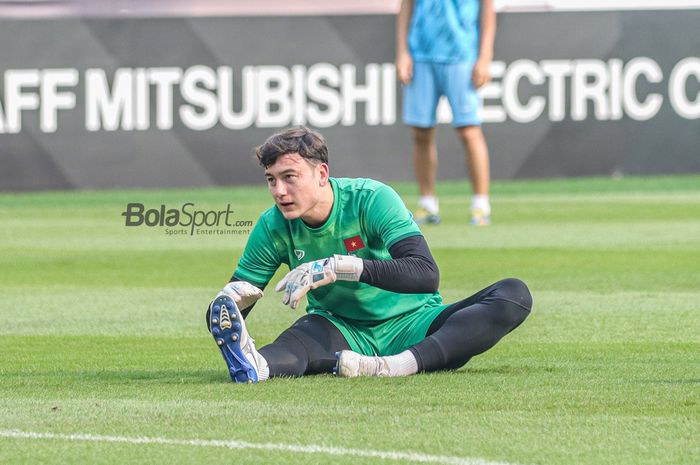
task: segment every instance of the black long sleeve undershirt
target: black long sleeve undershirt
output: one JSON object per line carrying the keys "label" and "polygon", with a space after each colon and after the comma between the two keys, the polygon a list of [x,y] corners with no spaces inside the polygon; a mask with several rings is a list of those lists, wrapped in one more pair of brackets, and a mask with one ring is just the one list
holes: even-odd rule
{"label": "black long sleeve undershirt", "polygon": [[401,293],[432,293],[437,291],[439,283],[439,270],[422,234],[405,238],[394,244],[389,250],[393,260],[363,260],[363,272],[360,281],[385,290]]}

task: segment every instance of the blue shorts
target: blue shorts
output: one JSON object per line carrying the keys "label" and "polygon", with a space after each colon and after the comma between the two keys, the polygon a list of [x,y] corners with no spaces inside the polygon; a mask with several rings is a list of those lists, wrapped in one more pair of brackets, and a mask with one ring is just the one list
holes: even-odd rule
{"label": "blue shorts", "polygon": [[452,126],[457,127],[481,125],[481,118],[479,112],[481,101],[472,81],[472,71],[474,63],[468,62],[451,64],[420,62],[413,62],[413,78],[410,84],[403,87],[403,120],[406,125],[425,128],[436,126],[436,109],[440,97],[444,94],[449,102],[453,115]]}

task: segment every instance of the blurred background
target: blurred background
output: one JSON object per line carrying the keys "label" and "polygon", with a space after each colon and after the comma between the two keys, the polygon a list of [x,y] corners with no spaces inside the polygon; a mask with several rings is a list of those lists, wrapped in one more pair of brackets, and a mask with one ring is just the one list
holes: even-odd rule
{"label": "blurred background", "polygon": [[[319,128],[329,140],[333,176],[369,176],[388,181],[413,180],[409,129],[401,123],[401,90],[394,71],[396,0],[295,1],[153,0],[116,1],[2,0],[0,12],[0,191],[158,187],[194,187],[259,183],[262,177],[251,153],[270,133],[297,123]],[[634,1],[497,0],[498,26],[492,82],[482,89],[484,130],[490,146],[493,179],[700,173],[700,0]],[[450,126],[449,106],[440,107],[439,151],[441,180],[465,178],[462,149]]]}

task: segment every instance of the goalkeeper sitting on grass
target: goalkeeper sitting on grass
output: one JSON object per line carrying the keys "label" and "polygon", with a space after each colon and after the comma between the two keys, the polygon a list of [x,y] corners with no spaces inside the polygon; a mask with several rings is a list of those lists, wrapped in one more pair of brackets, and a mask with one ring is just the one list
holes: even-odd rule
{"label": "goalkeeper sitting on grass", "polygon": [[[531,296],[525,284],[517,279],[502,280],[456,303],[444,304],[438,290],[439,272],[425,239],[400,198],[390,187],[370,179],[331,178],[329,174],[327,145],[321,135],[304,127],[295,127],[272,136],[255,150],[275,204],[261,215],[252,232],[231,281],[210,304],[207,319],[210,330],[223,355],[233,382],[259,382],[275,376],[299,376],[332,372],[345,377],[370,376],[408,376],[416,373],[459,368],[475,356],[487,350],[524,321],[531,309]],[[305,295],[308,300],[306,313],[272,343],[257,350],[245,326],[244,319],[278,268],[284,263],[291,270],[274,288],[283,294],[282,303],[295,309]]]}

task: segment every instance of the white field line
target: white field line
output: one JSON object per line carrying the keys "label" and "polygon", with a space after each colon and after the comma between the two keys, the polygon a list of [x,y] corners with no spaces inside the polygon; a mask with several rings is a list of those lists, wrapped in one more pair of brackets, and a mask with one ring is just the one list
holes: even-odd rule
{"label": "white field line", "polygon": [[156,437],[138,437],[83,434],[63,434],[32,432],[13,430],[0,430],[0,438],[31,439],[46,439],[81,442],[121,443],[132,444],[151,444],[181,446],[212,447],[234,449],[245,449],[269,451],[278,451],[305,454],[315,454],[337,456],[349,456],[390,460],[453,465],[517,465],[512,463],[491,461],[478,458],[433,455],[411,452],[380,451],[323,446],[319,445],[300,445],[277,443],[255,443],[231,440],[175,439]]}

